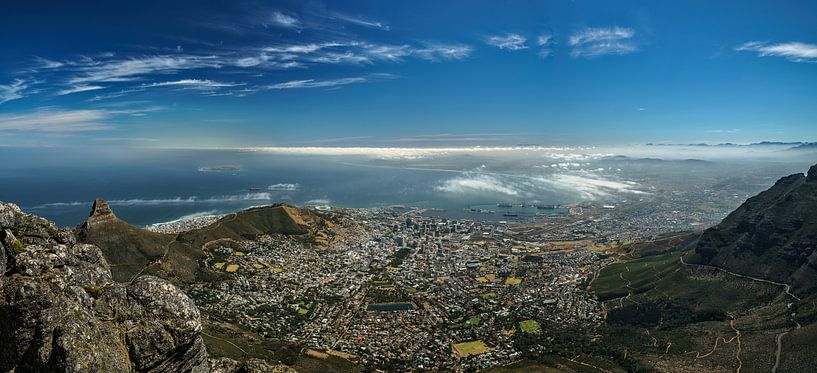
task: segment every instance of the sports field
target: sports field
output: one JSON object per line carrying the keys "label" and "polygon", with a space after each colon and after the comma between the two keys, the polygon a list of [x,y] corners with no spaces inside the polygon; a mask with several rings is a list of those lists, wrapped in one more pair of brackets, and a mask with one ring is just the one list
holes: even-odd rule
{"label": "sports field", "polygon": [[460,357],[464,357],[481,354],[489,351],[490,350],[481,339],[475,341],[465,342],[452,345],[456,354]]}

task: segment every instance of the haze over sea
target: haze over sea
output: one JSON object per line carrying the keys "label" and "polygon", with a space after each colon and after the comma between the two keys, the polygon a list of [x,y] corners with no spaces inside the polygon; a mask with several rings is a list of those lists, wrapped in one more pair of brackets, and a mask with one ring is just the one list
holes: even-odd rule
{"label": "haze over sea", "polygon": [[283,202],[298,205],[325,205],[345,207],[384,207],[397,204],[444,209],[442,215],[454,218],[487,219],[505,219],[502,214],[474,214],[467,210],[476,205],[494,206],[499,202],[556,205],[589,201],[607,203],[648,198],[659,189],[678,187],[691,178],[711,179],[742,175],[752,168],[760,177],[756,182],[747,182],[747,194],[765,188],[779,176],[801,170],[810,160],[809,154],[795,156],[783,146],[733,148],[684,146],[664,147],[632,146],[616,148],[573,147],[569,148],[514,147],[482,148],[265,148],[204,150],[153,149],[140,152],[94,151],[77,150],[69,154],[60,149],[0,148],[0,157],[19,160],[0,166],[0,200],[16,201],[25,210],[53,220],[61,226],[72,226],[80,223],[87,215],[94,198],[108,198],[118,216],[138,226],[202,215],[223,214],[254,206]]}

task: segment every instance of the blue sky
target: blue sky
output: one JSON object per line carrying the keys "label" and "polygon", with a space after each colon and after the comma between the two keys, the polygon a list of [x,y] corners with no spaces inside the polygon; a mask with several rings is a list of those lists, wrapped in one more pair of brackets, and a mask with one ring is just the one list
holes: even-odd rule
{"label": "blue sky", "polygon": [[653,142],[688,142],[817,141],[817,2],[692,1],[678,2],[543,1],[265,2],[59,2],[31,1],[2,5],[0,17],[0,125],[0,146],[201,147],[270,146],[374,146],[615,144]]}

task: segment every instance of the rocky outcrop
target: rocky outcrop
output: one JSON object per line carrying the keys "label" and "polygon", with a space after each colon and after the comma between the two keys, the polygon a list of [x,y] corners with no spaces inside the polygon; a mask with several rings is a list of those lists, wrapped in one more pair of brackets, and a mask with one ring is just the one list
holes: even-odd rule
{"label": "rocky outcrop", "polygon": [[294,369],[282,364],[275,365],[259,359],[249,359],[243,363],[239,363],[231,359],[223,358],[218,359],[211,359],[211,373],[296,373],[298,372]]}
{"label": "rocky outcrop", "polygon": [[790,284],[795,292],[801,295],[817,293],[817,165],[811,167],[807,174],[796,174],[781,178],[769,189],[749,199],[723,220],[720,224],[705,231],[698,242],[693,255],[689,257],[691,262],[714,265],[739,273],[783,283]]}
{"label": "rocky outcrop", "polygon": [[109,205],[107,201],[99,198],[94,201],[91,212],[88,218],[85,223],[91,227],[103,224],[107,222],[113,221],[117,219]]}
{"label": "rocky outcrop", "polygon": [[[275,367],[262,362],[237,363],[228,359],[209,359],[201,334],[202,326],[198,309],[182,290],[162,279],[151,276],[142,276],[129,283],[118,283],[112,279],[110,267],[101,251],[96,245],[77,243],[70,231],[59,229],[47,220],[25,214],[15,205],[0,203],[0,268],[4,274],[0,278],[0,371],[38,372],[203,372],[274,371]],[[101,213],[107,214],[102,204],[97,204]],[[251,370],[252,366],[262,366],[261,370]]]}

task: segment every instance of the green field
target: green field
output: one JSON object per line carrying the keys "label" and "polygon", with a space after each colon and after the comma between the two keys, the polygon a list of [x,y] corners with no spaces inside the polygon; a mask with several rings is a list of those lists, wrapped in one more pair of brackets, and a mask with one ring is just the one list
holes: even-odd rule
{"label": "green field", "polygon": [[481,339],[475,341],[465,342],[454,344],[453,348],[459,357],[464,357],[481,354],[489,351],[490,350]]}
{"label": "green field", "polygon": [[477,317],[473,317],[466,321],[466,324],[471,325],[477,325],[481,323],[481,318]]}
{"label": "green field", "polygon": [[533,333],[538,332],[542,329],[541,328],[540,324],[535,320],[524,320],[519,323],[519,326],[522,331],[526,333]]}

